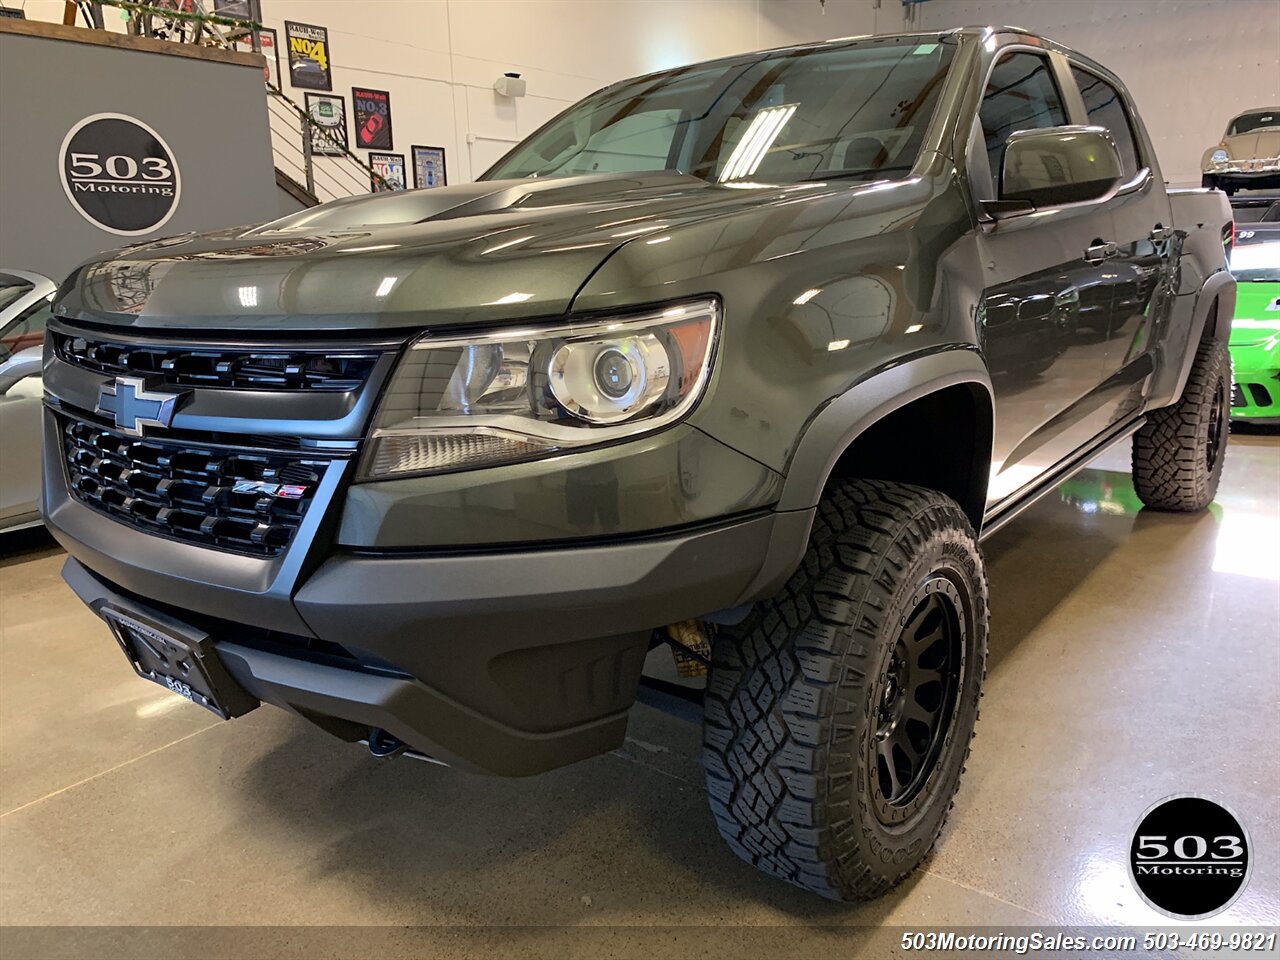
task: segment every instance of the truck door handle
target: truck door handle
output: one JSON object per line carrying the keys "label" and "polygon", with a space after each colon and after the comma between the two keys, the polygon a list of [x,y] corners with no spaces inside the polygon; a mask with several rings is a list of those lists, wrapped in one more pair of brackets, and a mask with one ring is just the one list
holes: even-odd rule
{"label": "truck door handle", "polygon": [[1084,259],[1088,262],[1095,263],[1117,256],[1119,251],[1118,244],[1113,241],[1099,241],[1086,248]]}

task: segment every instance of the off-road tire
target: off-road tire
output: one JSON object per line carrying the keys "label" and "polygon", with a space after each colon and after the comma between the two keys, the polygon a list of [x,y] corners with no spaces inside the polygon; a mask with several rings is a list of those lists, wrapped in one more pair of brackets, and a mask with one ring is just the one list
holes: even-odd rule
{"label": "off-road tire", "polygon": [[[833,483],[820,503],[803,563],[774,599],[758,603],[741,625],[721,630],[715,641],[705,704],[703,759],[711,808],[723,837],[736,854],[763,871],[835,900],[869,899],[881,895],[907,876],[925,857],[940,834],[967,758],[985,669],[988,620],[986,575],[974,533],[960,506],[942,494],[919,487],[879,481],[856,480]],[[938,725],[936,760],[911,802],[889,814],[898,824],[882,823],[883,797],[876,799],[875,746],[893,653],[908,616],[927,592],[942,590],[953,600],[963,625],[955,696],[948,726]]]}
{"label": "off-road tire", "polygon": [[[1228,440],[1232,375],[1230,355],[1226,344],[1220,340],[1210,339],[1200,342],[1182,396],[1176,404],[1149,412],[1147,421],[1134,436],[1132,451],[1133,482],[1136,492],[1143,503],[1155,509],[1183,512],[1203,510],[1214,498],[1220,481]],[[1216,456],[1209,457],[1216,438]]]}

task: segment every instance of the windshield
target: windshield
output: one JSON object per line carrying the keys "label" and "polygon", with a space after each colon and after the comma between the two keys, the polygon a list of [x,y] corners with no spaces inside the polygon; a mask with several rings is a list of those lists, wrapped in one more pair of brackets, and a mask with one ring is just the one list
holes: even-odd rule
{"label": "windshield", "polygon": [[1237,243],[1232,249],[1230,255],[1230,271],[1238,282],[1280,282],[1280,235],[1275,239],[1267,239],[1255,242]]}
{"label": "windshield", "polygon": [[815,48],[687,67],[617,85],[579,102],[516,148],[481,177],[486,180],[602,173],[672,170],[717,182],[744,180],[783,182],[830,178],[877,179],[901,177],[913,166],[953,57],[955,40],[903,38],[863,41],[848,46]]}
{"label": "windshield", "polygon": [[1245,114],[1232,121],[1230,130],[1228,135],[1236,135],[1248,133],[1263,128],[1280,126],[1280,111],[1265,111]]}

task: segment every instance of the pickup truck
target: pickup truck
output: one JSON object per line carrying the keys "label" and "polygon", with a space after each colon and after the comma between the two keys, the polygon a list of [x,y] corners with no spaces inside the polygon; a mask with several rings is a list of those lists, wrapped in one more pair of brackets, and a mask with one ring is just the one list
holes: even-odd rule
{"label": "pickup truck", "polygon": [[81,264],[61,286],[45,347],[44,516],[66,551],[65,580],[104,619],[135,671],[227,719],[271,702],[383,757],[401,753],[501,775],[531,775],[619,747],[649,652],[708,670],[703,702],[705,779],[714,816],[731,849],[758,868],[833,899],[873,898],[903,879],[934,845],[956,793],[975,723],[988,643],[988,588],[979,541],[1109,447],[1131,441],[1135,491],[1154,510],[1202,511],[1214,497],[1226,451],[1231,375],[1226,343],[1236,290],[1223,253],[1233,221],[1222,193],[1166,190],[1149,136],[1116,75],[1066,47],[1016,29],[977,29],[849,39],[735,56],[616,83],[567,108],[471,184],[338,200],[260,226],[146,242]]}

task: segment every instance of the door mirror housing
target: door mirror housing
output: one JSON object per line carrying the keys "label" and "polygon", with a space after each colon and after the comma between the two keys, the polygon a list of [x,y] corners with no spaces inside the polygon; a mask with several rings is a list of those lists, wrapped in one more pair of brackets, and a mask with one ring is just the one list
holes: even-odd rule
{"label": "door mirror housing", "polygon": [[1003,158],[998,199],[992,206],[1005,209],[988,211],[995,217],[1030,208],[1040,209],[1103,199],[1117,187],[1122,177],[1122,165],[1118,150],[1108,131],[1100,126],[1063,126],[1019,131],[1009,137]]}
{"label": "door mirror housing", "polygon": [[0,365],[0,396],[4,395],[18,382],[30,376],[42,374],[43,348],[39,346],[34,346],[13,354]]}

